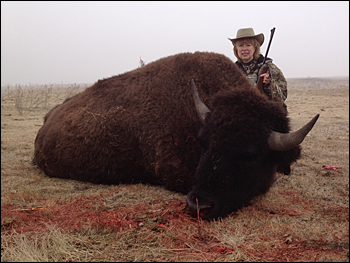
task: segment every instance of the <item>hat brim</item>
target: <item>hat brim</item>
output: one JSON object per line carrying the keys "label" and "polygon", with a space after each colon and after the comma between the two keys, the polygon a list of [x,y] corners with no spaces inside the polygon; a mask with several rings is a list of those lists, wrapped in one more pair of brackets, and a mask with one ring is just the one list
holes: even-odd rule
{"label": "hat brim", "polygon": [[264,42],[264,37],[263,33],[260,33],[260,34],[252,36],[246,36],[238,37],[233,39],[227,38],[233,43],[231,44],[235,45],[235,43],[239,40],[246,38],[255,38],[258,42],[260,45],[261,47]]}

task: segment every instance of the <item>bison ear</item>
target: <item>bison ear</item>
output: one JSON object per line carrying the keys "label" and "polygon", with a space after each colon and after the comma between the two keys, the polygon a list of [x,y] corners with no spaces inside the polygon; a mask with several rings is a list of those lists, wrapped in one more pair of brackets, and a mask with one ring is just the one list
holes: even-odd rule
{"label": "bison ear", "polygon": [[205,118],[207,113],[211,111],[210,110],[201,100],[199,96],[198,91],[196,87],[193,79],[192,78],[191,83],[192,89],[194,102],[196,109],[198,115],[200,119],[203,124],[205,123]]}
{"label": "bison ear", "polygon": [[306,136],[311,130],[318,119],[319,118],[319,114],[317,114],[314,118],[309,121],[308,123],[298,130],[294,132],[288,133],[281,133],[274,131],[273,130],[268,140],[269,148],[274,151],[287,151],[298,146],[304,139]]}

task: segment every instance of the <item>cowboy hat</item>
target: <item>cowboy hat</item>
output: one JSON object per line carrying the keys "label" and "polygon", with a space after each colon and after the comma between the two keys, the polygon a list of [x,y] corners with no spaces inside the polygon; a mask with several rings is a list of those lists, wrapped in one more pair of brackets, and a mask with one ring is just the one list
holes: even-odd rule
{"label": "cowboy hat", "polygon": [[242,28],[237,31],[236,38],[232,39],[228,38],[232,43],[234,46],[236,42],[236,41],[241,39],[244,38],[254,38],[259,42],[260,46],[262,45],[264,41],[264,37],[263,33],[261,33],[257,35],[255,35],[253,28]]}

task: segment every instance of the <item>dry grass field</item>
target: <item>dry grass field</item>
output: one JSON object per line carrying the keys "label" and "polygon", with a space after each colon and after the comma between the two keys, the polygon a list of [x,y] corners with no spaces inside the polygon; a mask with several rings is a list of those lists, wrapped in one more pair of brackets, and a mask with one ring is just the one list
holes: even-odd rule
{"label": "dry grass field", "polygon": [[289,91],[287,103],[293,131],[297,129],[319,112],[321,117],[302,144],[302,158],[295,163],[289,176],[278,174],[275,184],[267,194],[254,200],[251,205],[223,219],[211,222],[197,220],[184,213],[186,196],[150,185],[96,185],[69,180],[49,178],[31,163],[36,135],[48,110],[68,97],[82,90],[82,85],[32,87],[2,87],[1,92],[1,261],[224,261],[349,261],[349,79],[307,79],[288,79]]}

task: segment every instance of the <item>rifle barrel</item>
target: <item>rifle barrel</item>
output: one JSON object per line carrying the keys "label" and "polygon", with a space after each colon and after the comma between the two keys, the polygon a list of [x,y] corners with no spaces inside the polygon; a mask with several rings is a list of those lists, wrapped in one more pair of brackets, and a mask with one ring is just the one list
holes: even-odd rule
{"label": "rifle barrel", "polygon": [[269,42],[266,52],[263,62],[264,65],[269,51],[273,36],[275,31],[275,26],[272,30],[271,28],[271,33]]}

